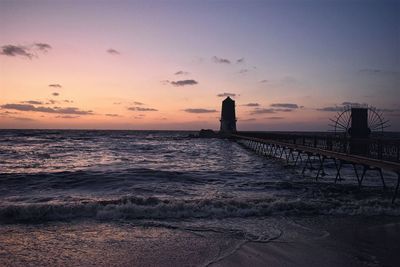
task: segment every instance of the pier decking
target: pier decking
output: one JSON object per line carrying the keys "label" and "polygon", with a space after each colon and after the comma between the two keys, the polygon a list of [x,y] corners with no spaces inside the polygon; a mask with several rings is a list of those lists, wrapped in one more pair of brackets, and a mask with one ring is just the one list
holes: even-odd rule
{"label": "pier decking", "polygon": [[[285,134],[253,132],[239,132],[241,133],[231,134],[230,137],[235,139],[256,152],[269,157],[275,157],[285,159],[287,164],[302,167],[303,176],[307,168],[314,169],[312,165],[312,159],[316,159],[319,165],[316,169],[316,174],[315,179],[318,180],[321,174],[324,173],[324,163],[328,160],[332,160],[336,168],[335,184],[341,177],[341,170],[343,165],[348,164],[352,165],[360,188],[367,171],[373,170],[379,173],[383,186],[386,190],[386,186],[382,170],[388,171],[396,173],[398,178],[392,198],[392,203],[394,203],[398,192],[400,181],[400,141],[396,140],[372,139],[354,139],[350,140],[326,135],[319,135]],[[350,154],[350,147],[354,144],[358,146],[365,146],[366,153],[362,155]],[[362,166],[362,174],[359,173],[357,166]]]}

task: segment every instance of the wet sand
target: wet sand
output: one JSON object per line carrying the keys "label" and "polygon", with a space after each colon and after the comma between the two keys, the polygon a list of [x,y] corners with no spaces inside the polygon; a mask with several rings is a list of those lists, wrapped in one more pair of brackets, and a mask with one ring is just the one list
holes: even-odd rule
{"label": "wet sand", "polygon": [[231,255],[219,261],[211,266],[399,266],[400,260],[400,218],[393,217],[389,218],[370,217],[368,218],[357,217],[353,218],[344,218],[334,219],[330,218],[308,219],[300,219],[298,222],[305,227],[312,227],[319,230],[326,231],[326,235],[320,237],[310,238],[290,238],[285,241],[285,237],[266,243],[256,243],[252,242],[244,244],[241,248]]}
{"label": "wet sand", "polygon": [[[331,217],[285,218],[277,220],[282,232],[269,241],[259,242],[251,242],[240,237],[216,231],[187,229],[161,226],[137,225],[128,222],[114,223],[87,222],[58,223],[39,225],[0,225],[0,266],[397,266],[400,261],[400,217],[374,217],[351,217],[335,218]],[[274,220],[269,217],[264,220]]]}

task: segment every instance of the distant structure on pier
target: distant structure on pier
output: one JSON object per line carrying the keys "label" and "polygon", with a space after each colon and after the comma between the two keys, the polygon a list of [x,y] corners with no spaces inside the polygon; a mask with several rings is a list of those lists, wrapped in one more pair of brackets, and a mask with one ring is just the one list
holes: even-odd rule
{"label": "distant structure on pier", "polygon": [[369,138],[371,131],[368,124],[368,108],[360,108],[356,107],[356,108],[352,107],[351,110],[351,128],[348,129],[348,132],[352,138]]}
{"label": "distant structure on pier", "polygon": [[350,154],[363,155],[368,154],[370,148],[361,140],[369,139],[372,133],[375,137],[383,135],[383,130],[389,126],[388,121],[384,119],[382,111],[366,105],[351,105],[346,107],[342,112],[338,112],[336,119],[330,119],[335,124],[333,125],[336,136],[343,137],[350,141]]}
{"label": "distant structure on pier", "polygon": [[220,122],[221,122],[220,129],[220,133],[234,133],[238,130],[236,128],[236,124],[235,105],[235,101],[233,100],[229,97],[227,97],[222,103],[221,119]]}

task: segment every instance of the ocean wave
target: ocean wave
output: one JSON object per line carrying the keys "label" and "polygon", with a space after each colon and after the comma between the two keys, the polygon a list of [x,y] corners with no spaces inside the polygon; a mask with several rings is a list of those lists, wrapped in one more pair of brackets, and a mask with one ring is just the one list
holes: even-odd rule
{"label": "ocean wave", "polygon": [[290,200],[286,199],[273,198],[232,200],[226,199],[203,199],[199,200],[165,199],[153,197],[124,197],[119,199],[109,200],[95,200],[72,203],[46,203],[14,204],[0,206],[0,223],[36,223],[41,222],[83,219],[110,220],[117,220],[124,219],[129,220],[142,219],[165,220],[193,219],[200,218],[204,219],[213,218],[231,218],[238,217],[243,218],[275,215],[296,216],[319,215],[400,215],[400,206],[396,204],[390,204],[384,200],[372,199],[354,202],[324,201],[305,201],[299,198]]}

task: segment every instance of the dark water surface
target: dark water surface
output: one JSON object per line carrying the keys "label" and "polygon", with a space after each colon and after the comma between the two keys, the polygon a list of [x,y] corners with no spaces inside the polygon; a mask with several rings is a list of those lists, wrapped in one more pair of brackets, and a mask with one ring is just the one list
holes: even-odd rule
{"label": "dark water surface", "polygon": [[[380,180],[373,172],[366,179],[366,187],[358,191],[355,180],[350,171],[345,181],[338,185],[332,183],[333,176],[327,176],[318,184],[310,177],[302,177],[294,170],[286,167],[280,162],[261,157],[232,141],[217,139],[187,139],[188,132],[105,131],[61,131],[27,130],[22,131],[1,130],[0,135],[0,222],[29,222],[72,219],[99,219],[103,220],[130,219],[221,218],[278,215],[342,214],[347,215],[399,215],[399,205],[390,205],[389,194],[380,189]],[[395,176],[386,173],[387,183],[393,184]]]}

